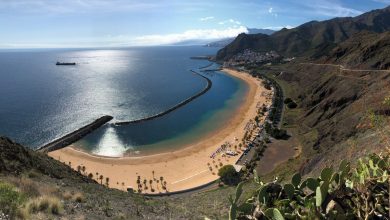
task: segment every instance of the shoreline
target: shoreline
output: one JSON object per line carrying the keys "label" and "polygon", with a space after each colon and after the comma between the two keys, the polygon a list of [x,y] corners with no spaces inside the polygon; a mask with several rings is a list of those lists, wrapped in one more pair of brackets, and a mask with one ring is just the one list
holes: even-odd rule
{"label": "shoreline", "polygon": [[[107,157],[94,155],[80,151],[71,146],[49,153],[53,158],[71,165],[75,170],[78,166],[85,167],[85,175],[91,173],[98,182],[104,182],[97,178],[103,175],[104,180],[107,176],[110,181],[108,185],[113,188],[124,190],[130,188],[137,190],[140,181],[142,186],[142,193],[162,193],[183,190],[196,187],[218,179],[217,171],[220,167],[227,164],[235,164],[237,160],[243,152],[242,148],[238,150],[239,154],[235,156],[220,155],[218,154],[213,158],[210,157],[222,146],[228,141],[231,145],[231,149],[240,142],[236,140],[241,140],[244,135],[247,123],[255,117],[257,113],[257,109],[256,105],[260,102],[267,103],[263,93],[265,89],[261,87],[259,79],[253,77],[246,73],[232,70],[224,69],[223,72],[244,81],[248,86],[248,90],[243,102],[231,120],[227,121],[225,126],[217,131],[212,133],[206,138],[179,150],[157,154],[134,157]],[[153,181],[149,185],[148,181]]]}

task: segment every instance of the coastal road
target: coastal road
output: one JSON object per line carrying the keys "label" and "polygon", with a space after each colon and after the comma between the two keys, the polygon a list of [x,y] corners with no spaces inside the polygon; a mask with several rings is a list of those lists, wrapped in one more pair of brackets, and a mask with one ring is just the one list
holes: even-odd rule
{"label": "coastal road", "polygon": [[340,69],[340,71],[344,71],[359,72],[379,72],[390,73],[390,70],[383,70],[367,69],[352,69],[346,68],[342,65],[334,64],[326,64],[310,63],[301,63],[299,64],[308,65],[325,66],[329,66],[336,67]]}

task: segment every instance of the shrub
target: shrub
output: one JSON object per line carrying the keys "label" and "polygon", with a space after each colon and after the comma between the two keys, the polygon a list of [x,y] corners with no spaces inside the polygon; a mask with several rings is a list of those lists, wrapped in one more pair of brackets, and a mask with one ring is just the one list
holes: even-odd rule
{"label": "shrub", "polygon": [[77,193],[75,193],[74,197],[73,195],[73,200],[76,202],[81,203],[85,202],[85,198],[83,194],[79,192]]}
{"label": "shrub", "polygon": [[16,216],[18,208],[21,204],[23,204],[26,199],[25,195],[20,192],[13,186],[9,184],[2,182],[0,182],[0,210],[3,214],[7,215],[12,219]]}
{"label": "shrub", "polygon": [[71,192],[67,191],[62,194],[63,199],[68,200],[72,198],[73,196]]}
{"label": "shrub", "polygon": [[267,81],[263,81],[264,88],[268,90],[271,90],[271,83]]}
{"label": "shrub", "polygon": [[51,201],[50,210],[51,213],[55,215],[59,215],[62,214],[63,210],[63,206],[59,199],[54,197],[52,197],[50,201]]}
{"label": "shrub", "polygon": [[284,104],[287,104],[292,102],[294,101],[290,98],[285,98],[284,100]]}
{"label": "shrub", "polygon": [[22,177],[16,184],[17,187],[28,197],[38,197],[40,194],[38,185],[33,181],[31,179]]}
{"label": "shrub", "polygon": [[297,104],[295,102],[291,102],[287,104],[287,107],[291,109],[293,109],[297,107]]}
{"label": "shrub", "polygon": [[44,196],[28,201],[24,209],[26,209],[24,211],[28,213],[33,214],[40,212],[44,212],[49,213],[56,215],[58,215],[62,213],[63,208],[62,204],[59,199],[55,197]]}
{"label": "shrub", "polygon": [[265,123],[265,131],[271,136],[276,139],[287,139],[288,137],[287,131],[283,129],[279,129],[275,127],[273,127],[269,122]]}
{"label": "shrub", "polygon": [[240,179],[239,174],[235,169],[233,165],[225,165],[219,169],[218,174],[219,175],[222,182],[228,185],[233,185],[239,182]]}

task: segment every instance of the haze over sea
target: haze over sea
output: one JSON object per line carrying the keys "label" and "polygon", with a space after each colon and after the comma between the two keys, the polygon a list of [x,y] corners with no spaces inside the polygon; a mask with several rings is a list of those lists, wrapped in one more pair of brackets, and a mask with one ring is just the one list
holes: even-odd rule
{"label": "haze over sea", "polygon": [[[134,120],[150,116],[166,110],[202,90],[206,85],[206,81],[189,71],[208,65],[210,61],[189,59],[193,56],[216,54],[216,48],[195,46],[173,47],[139,47],[120,49],[91,49],[9,50],[0,52],[0,134],[8,136],[29,147],[35,148],[73,131],[104,115],[110,115],[114,117],[113,121],[90,134],[75,144],[79,147],[96,154],[110,156],[119,156],[126,152],[132,155],[143,155],[180,148],[207,136],[222,126],[234,113],[247,89],[245,83],[220,72],[202,73],[213,81],[213,86],[207,93],[184,106],[160,118],[140,123],[116,127],[113,122]],[[56,61],[69,62],[76,62],[77,66],[55,66]],[[211,68],[216,68],[215,63]]]}

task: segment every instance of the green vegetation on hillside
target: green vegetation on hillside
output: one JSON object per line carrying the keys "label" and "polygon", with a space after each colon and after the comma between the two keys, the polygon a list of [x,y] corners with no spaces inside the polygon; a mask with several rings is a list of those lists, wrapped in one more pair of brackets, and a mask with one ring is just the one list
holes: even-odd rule
{"label": "green vegetation on hillside", "polygon": [[351,169],[350,164],[344,160],[339,165],[338,171],[334,172],[333,169],[328,167],[323,169],[320,176],[316,178],[310,177],[302,181],[301,175],[297,173],[292,178],[290,182],[282,184],[277,181],[266,183],[261,182],[255,172],[254,174],[254,181],[258,184],[258,188],[253,196],[247,200],[242,202],[238,202],[242,191],[242,184],[238,185],[234,199],[230,198],[231,206],[229,215],[230,219],[250,219],[246,216],[252,216],[257,219],[334,219],[372,219],[377,218],[382,219],[389,215],[390,153],[390,148],[387,153],[381,154],[373,154],[365,158],[360,159],[356,168]]}
{"label": "green vegetation on hillside", "polygon": [[224,166],[220,168],[218,172],[218,176],[220,176],[221,181],[226,184],[228,185],[232,185],[237,184],[240,180],[240,176],[238,172],[237,173],[233,165],[224,165]]}

